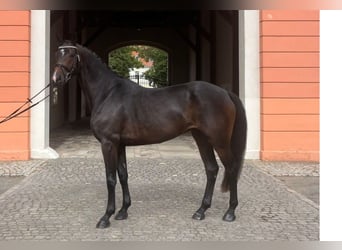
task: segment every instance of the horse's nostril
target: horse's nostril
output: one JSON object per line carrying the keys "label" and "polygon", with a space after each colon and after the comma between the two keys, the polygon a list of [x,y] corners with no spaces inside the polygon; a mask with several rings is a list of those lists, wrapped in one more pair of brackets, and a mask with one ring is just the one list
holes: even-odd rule
{"label": "horse's nostril", "polygon": [[53,83],[57,83],[57,76],[56,71],[55,71],[52,76],[52,81]]}
{"label": "horse's nostril", "polygon": [[55,71],[54,72],[52,76],[52,82],[56,84],[56,83],[60,83],[62,79],[61,80],[61,75],[57,73],[59,72]]}

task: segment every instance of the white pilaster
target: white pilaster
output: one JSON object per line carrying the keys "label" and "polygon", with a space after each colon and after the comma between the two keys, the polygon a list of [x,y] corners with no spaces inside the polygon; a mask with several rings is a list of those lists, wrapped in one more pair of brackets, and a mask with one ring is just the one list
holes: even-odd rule
{"label": "white pilaster", "polygon": [[[30,76],[31,90],[31,96],[33,96],[46,86],[50,79],[50,10],[31,10],[31,72]],[[47,100],[31,109],[30,114],[31,114],[30,121],[30,136],[31,158],[58,158],[58,154],[54,150],[49,147],[49,98]],[[49,94],[49,88],[40,95],[40,97]]]}
{"label": "white pilaster", "polygon": [[239,13],[239,76],[240,82],[239,91],[240,97],[244,103],[247,115],[248,129],[246,159],[260,159],[260,74],[259,51],[259,43],[260,39],[259,28],[259,10],[240,10]]}

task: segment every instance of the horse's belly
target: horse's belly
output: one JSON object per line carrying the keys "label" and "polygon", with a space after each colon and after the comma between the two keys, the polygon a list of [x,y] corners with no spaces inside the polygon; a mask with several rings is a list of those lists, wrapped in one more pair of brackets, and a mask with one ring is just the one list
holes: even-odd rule
{"label": "horse's belly", "polygon": [[185,132],[186,131],[182,131],[178,133],[176,133],[158,134],[152,133],[148,134],[144,134],[135,136],[127,136],[123,135],[121,138],[120,142],[128,146],[134,146],[141,145],[154,144],[161,143],[168,140],[172,139]]}
{"label": "horse's belly", "polygon": [[130,146],[152,144],[160,143],[174,138],[182,134],[191,128],[191,126],[188,126],[184,124],[181,126],[167,126],[155,128],[151,128],[141,129],[134,133],[122,133],[121,136],[120,141],[124,144],[128,146]]}
{"label": "horse's belly", "polygon": [[[127,115],[123,125],[121,125],[122,129],[121,134],[121,141],[127,145],[139,145],[160,143],[174,138],[188,130],[194,125],[192,120],[188,101],[187,100],[169,103],[165,101],[160,100],[160,104],[156,105],[148,104],[150,105],[134,105],[135,108],[126,114],[134,114],[132,115]],[[141,107],[138,111],[137,107]]]}

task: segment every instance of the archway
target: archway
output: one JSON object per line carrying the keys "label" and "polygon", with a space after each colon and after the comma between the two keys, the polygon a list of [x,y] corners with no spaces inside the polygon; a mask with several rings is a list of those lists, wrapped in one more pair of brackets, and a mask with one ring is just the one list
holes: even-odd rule
{"label": "archway", "polygon": [[166,50],[153,46],[141,42],[139,43],[130,43],[130,45],[122,46],[114,49],[108,53],[108,66],[119,75],[129,79],[143,87],[150,88],[165,87],[170,85],[169,76],[169,54]]}
{"label": "archway", "polygon": [[[258,65],[253,61],[251,65],[244,64],[249,60],[249,56],[243,52],[241,44],[245,42],[245,28],[240,25],[252,24],[255,35],[258,36],[258,30],[254,26],[258,21],[259,11],[250,11],[257,14],[252,19],[244,15],[247,11],[198,11],[194,10],[170,11],[166,10],[150,11],[143,10],[129,11],[109,10],[111,11],[51,11],[51,55],[53,55],[59,39],[71,39],[85,45],[97,53],[105,62],[111,46],[126,43],[130,41],[150,41],[170,48],[169,81],[175,84],[198,79],[212,82],[224,88],[232,90],[237,93],[242,90],[240,95],[249,107],[248,100],[253,101],[253,106],[259,99],[258,86],[254,85],[256,81],[250,81],[244,77],[258,79],[257,69]],[[50,120],[50,129],[82,116],[82,95],[76,84],[71,85],[58,96],[62,99],[58,107],[50,108],[50,112],[59,120]],[[255,131],[255,138],[258,138],[259,112],[253,112],[253,117],[249,127],[256,125],[251,131]],[[256,156],[259,149],[258,139],[252,144],[253,158],[259,158]],[[253,74],[249,74],[248,70],[252,68]],[[250,83],[253,90],[250,95]],[[245,48],[251,47],[246,44]]]}

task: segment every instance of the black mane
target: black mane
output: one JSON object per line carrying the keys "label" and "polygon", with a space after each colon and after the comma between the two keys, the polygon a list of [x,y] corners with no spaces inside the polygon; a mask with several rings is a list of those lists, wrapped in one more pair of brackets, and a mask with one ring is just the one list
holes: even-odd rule
{"label": "black mane", "polygon": [[62,45],[66,46],[68,45],[77,47],[80,50],[84,51],[87,56],[92,57],[94,64],[98,64],[105,67],[107,69],[115,75],[117,77],[122,78],[124,77],[118,74],[118,73],[111,69],[107,63],[105,63],[101,57],[93,51],[82,45],[69,40],[65,40]]}
{"label": "black mane", "polygon": [[94,62],[105,67],[107,69],[117,77],[121,78],[125,78],[117,73],[117,72],[110,68],[108,64],[104,62],[102,58],[97,54],[93,51],[83,46],[78,44],[78,47],[85,51],[86,51],[87,55],[92,56],[90,57],[94,58]]}

